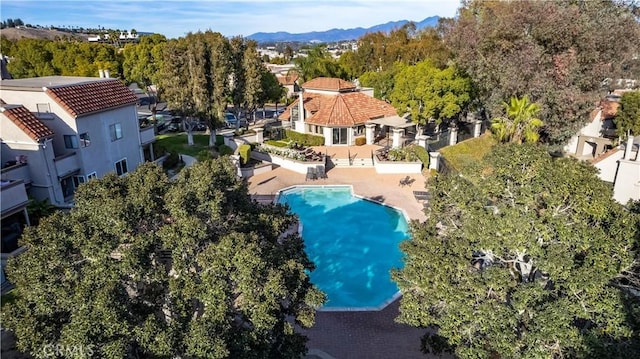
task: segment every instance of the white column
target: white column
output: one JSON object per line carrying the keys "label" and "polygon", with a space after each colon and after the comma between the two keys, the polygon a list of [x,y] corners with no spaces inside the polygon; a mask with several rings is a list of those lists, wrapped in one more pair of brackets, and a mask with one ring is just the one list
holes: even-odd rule
{"label": "white column", "polygon": [[426,141],[428,137],[425,135],[417,135],[416,134],[415,139],[418,145],[419,146],[423,148],[427,149],[427,143]]}
{"label": "white column", "polygon": [[330,146],[333,144],[332,142],[333,128],[329,127],[323,127],[323,134],[325,141],[324,145],[326,146]]}
{"label": "white column", "polygon": [[300,133],[306,133],[305,122],[304,123],[305,118],[304,101],[303,93],[302,89],[299,93],[298,104],[298,117],[299,118],[295,119],[297,122],[295,126],[295,130]]}
{"label": "white column", "polygon": [[260,143],[260,144],[264,142],[264,136],[263,131],[264,133],[264,128],[260,127],[256,128],[253,129],[256,133],[256,143]]}
{"label": "white column", "polygon": [[429,164],[429,169],[435,169],[437,172],[439,169],[439,161],[440,153],[438,152],[429,152],[430,159]]}
{"label": "white column", "polygon": [[457,142],[458,135],[458,131],[457,127],[451,127],[450,130],[450,134],[449,145],[452,146],[456,144]]}
{"label": "white column", "polygon": [[405,130],[401,129],[394,128],[392,131],[393,134],[392,145],[393,148],[400,148],[402,144],[401,143],[401,139],[404,131]]}
{"label": "white column", "polygon": [[474,123],[474,137],[478,138],[481,134],[482,121],[478,120],[477,119]]}
{"label": "white column", "polygon": [[629,134],[629,138],[628,138],[625,150],[624,159],[629,160],[631,160],[631,153],[634,141],[634,136],[630,135]]}
{"label": "white column", "polygon": [[375,139],[374,136],[374,130],[376,126],[376,124],[365,124],[365,132],[366,144],[369,145],[373,144]]}

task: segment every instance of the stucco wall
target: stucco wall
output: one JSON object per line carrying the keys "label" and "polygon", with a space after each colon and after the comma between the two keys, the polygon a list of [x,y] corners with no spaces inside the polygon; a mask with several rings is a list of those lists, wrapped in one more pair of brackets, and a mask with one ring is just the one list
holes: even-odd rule
{"label": "stucco wall", "polygon": [[619,160],[619,165],[614,186],[614,199],[623,204],[625,204],[630,200],[640,200],[640,161]]}

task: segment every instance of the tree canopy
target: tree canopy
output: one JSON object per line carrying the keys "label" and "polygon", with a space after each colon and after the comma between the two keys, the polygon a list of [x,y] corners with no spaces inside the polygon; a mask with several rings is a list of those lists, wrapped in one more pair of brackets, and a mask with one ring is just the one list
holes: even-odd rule
{"label": "tree canopy", "polygon": [[627,92],[622,95],[620,101],[620,105],[614,119],[618,135],[625,138],[630,134],[635,136],[640,135],[640,91],[630,91],[632,92]]}
{"label": "tree canopy", "polygon": [[432,351],[448,347],[460,358],[494,357],[499,358],[556,357],[633,357],[638,354],[637,322],[627,321],[629,303],[639,301],[613,285],[613,281],[633,264],[633,247],[637,234],[638,217],[613,200],[611,187],[597,178],[595,167],[569,158],[552,158],[542,147],[531,144],[507,144],[497,146],[476,166],[465,169],[460,175],[438,176],[431,184],[432,197],[425,222],[412,224],[412,239],[401,244],[406,256],[404,268],[392,273],[402,292],[399,320],[412,326],[438,328],[438,335],[427,335],[425,343]]}
{"label": "tree canopy", "polygon": [[604,79],[621,73],[621,66],[637,54],[640,35],[640,25],[628,7],[621,1],[486,1],[475,0],[466,2],[454,23],[445,28],[445,41],[454,54],[455,60],[473,79],[490,118],[499,116],[504,99],[529,95],[532,101],[541,104],[540,118],[546,123],[541,137],[547,144],[558,145],[564,143],[588,120],[588,115],[601,95],[599,91]]}
{"label": "tree canopy", "polygon": [[282,205],[261,205],[249,199],[246,183],[236,177],[234,166],[225,158],[198,163],[182,171],[178,180],[171,183],[160,168],[152,164],[145,164],[123,178],[111,174],[80,186],[75,196],[76,206],[67,213],[58,212],[25,231],[20,243],[29,249],[8,263],[7,275],[16,286],[17,301],[2,308],[3,326],[16,334],[18,349],[38,357],[47,356],[41,348],[52,343],[67,347],[80,346],[90,348],[96,357],[112,358],[135,357],[173,358],[178,357],[235,358],[299,358],[305,351],[305,338],[294,332],[293,323],[307,327],[314,322],[315,307],[323,302],[325,296],[310,284],[307,272],[314,268],[303,249],[303,243],[296,231],[286,232],[296,220]]}
{"label": "tree canopy", "polygon": [[395,83],[390,95],[391,102],[399,113],[410,112],[414,122],[424,124],[433,119],[439,124],[444,121],[454,119],[466,109],[471,100],[471,82],[469,78],[463,75],[453,66],[442,69],[437,68],[429,61],[422,61],[415,65],[403,67],[394,77]]}
{"label": "tree canopy", "polygon": [[339,64],[326,49],[324,45],[320,44],[315,46],[308,50],[306,56],[299,56],[293,59],[293,63],[295,64],[295,71],[297,71],[303,83],[317,77],[333,77],[346,79],[347,75]]}

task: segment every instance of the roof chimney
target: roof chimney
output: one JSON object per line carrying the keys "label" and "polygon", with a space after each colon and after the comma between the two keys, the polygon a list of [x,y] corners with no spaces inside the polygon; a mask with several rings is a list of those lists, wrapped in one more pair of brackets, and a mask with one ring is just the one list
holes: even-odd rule
{"label": "roof chimney", "polygon": [[100,78],[104,78],[104,70],[100,69],[99,70],[99,76]]}
{"label": "roof chimney", "polygon": [[104,70],[104,77],[106,78],[110,78],[110,74],[109,70]]}

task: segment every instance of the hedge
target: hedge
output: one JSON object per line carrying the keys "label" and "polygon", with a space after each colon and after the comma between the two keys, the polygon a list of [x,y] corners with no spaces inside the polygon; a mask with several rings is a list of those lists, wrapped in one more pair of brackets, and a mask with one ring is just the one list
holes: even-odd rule
{"label": "hedge", "polygon": [[246,144],[239,146],[239,149],[238,149],[241,161],[242,166],[243,165],[247,164],[248,161],[250,157],[251,147],[250,145]]}
{"label": "hedge", "polygon": [[324,145],[325,141],[323,136],[319,136],[310,134],[305,134],[299,133],[295,131],[287,129],[285,133],[286,138],[301,145],[306,146],[320,146]]}
{"label": "hedge", "polygon": [[366,138],[364,137],[359,137],[355,138],[355,145],[357,146],[361,146],[366,144]]}
{"label": "hedge", "polygon": [[218,151],[221,156],[231,155],[234,152],[232,148],[228,146],[223,144],[218,147]]}

